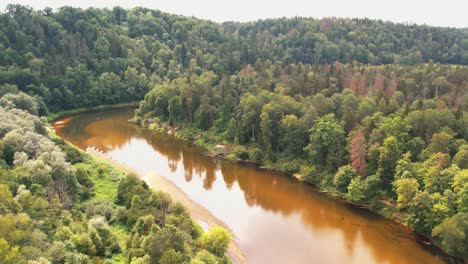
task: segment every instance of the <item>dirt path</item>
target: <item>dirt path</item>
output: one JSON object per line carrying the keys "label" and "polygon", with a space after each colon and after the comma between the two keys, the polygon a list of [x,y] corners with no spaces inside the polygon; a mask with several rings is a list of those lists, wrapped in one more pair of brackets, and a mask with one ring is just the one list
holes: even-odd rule
{"label": "dirt path", "polygon": [[86,149],[87,153],[93,156],[106,161],[110,163],[114,166],[128,173],[133,173],[140,176],[153,190],[169,193],[172,199],[181,203],[188,211],[193,219],[210,227],[217,226],[221,226],[230,231],[232,235],[232,242],[229,246],[228,253],[232,261],[235,263],[243,264],[247,262],[246,258],[239,245],[238,240],[226,224],[215,216],[207,209],[194,201],[176,185],[166,178],[155,173],[151,173],[146,175],[141,175],[131,168],[119,162],[114,160],[101,151],[91,147]]}

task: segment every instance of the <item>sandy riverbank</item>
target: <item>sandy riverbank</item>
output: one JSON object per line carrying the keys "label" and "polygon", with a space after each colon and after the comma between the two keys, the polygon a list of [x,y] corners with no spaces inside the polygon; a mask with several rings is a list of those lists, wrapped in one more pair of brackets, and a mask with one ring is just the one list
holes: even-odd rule
{"label": "sandy riverbank", "polygon": [[[141,175],[134,170],[112,159],[102,152],[94,148],[87,148],[86,152],[97,158],[102,159],[110,163],[114,166],[124,171],[138,175],[154,190],[169,193],[172,199],[181,203],[188,211],[193,219],[210,227],[217,226],[221,226],[230,231],[229,227],[222,221],[216,217],[208,210],[206,208],[190,199],[179,187],[166,178],[155,173],[151,173],[146,175]],[[242,251],[234,234],[231,234],[233,238],[228,250],[228,253],[234,263],[242,264],[247,263],[246,257]]]}

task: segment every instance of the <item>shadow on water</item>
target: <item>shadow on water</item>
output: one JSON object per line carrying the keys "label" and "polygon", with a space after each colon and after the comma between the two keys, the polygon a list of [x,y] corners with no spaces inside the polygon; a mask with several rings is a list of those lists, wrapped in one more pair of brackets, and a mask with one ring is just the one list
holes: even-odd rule
{"label": "shadow on water", "polygon": [[57,134],[81,148],[93,146],[107,152],[114,158],[141,172],[155,171],[171,180],[194,200],[207,208],[229,226],[240,240],[240,244],[251,263],[348,263],[441,263],[451,261],[435,248],[419,243],[415,234],[397,223],[385,219],[366,210],[351,207],[342,202],[317,192],[315,188],[278,174],[224,160],[204,156],[201,149],[166,135],[156,134],[126,122],[133,114],[132,109],[109,110],[82,114],[61,119],[64,123],[55,126]]}

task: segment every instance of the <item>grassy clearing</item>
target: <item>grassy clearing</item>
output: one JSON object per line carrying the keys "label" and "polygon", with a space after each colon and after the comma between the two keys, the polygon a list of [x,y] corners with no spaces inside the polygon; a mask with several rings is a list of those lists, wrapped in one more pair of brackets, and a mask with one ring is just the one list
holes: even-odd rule
{"label": "grassy clearing", "polygon": [[120,179],[124,177],[125,173],[118,170],[105,162],[99,160],[91,156],[87,156],[83,162],[78,163],[74,164],[75,167],[87,171],[90,178],[94,184],[94,188],[95,196],[90,200],[97,199],[103,199],[107,200],[112,203],[115,201],[117,193],[117,189]]}
{"label": "grassy clearing", "polygon": [[[80,157],[78,162],[73,163],[73,166],[78,170],[86,171],[88,176],[94,185],[93,193],[94,195],[84,202],[89,203],[98,200],[104,200],[114,205],[116,200],[118,187],[120,179],[124,177],[126,173],[105,161],[90,155],[66,142],[59,137],[50,129],[50,135],[56,142],[67,154],[74,153],[75,155]],[[128,228],[117,222],[109,222],[109,227],[112,232],[117,238],[119,244],[122,249],[122,252],[126,252],[126,244],[129,234]],[[126,256],[122,253],[111,256],[110,263],[128,263]]]}
{"label": "grassy clearing", "polygon": [[[85,157],[83,162],[75,163],[74,166],[78,169],[82,169],[88,172],[89,178],[94,182],[94,196],[86,202],[103,199],[112,204],[115,202],[117,195],[117,190],[120,179],[125,176],[125,173],[107,163],[89,155],[82,153]],[[122,249],[122,252],[126,252],[126,245],[129,235],[129,231],[127,227],[117,222],[110,222],[109,227],[112,232],[117,238],[119,244]],[[122,253],[113,255],[110,263],[127,263],[127,257]]]}
{"label": "grassy clearing", "polygon": [[[114,223],[109,226],[112,232],[117,238],[118,242],[122,249],[122,252],[126,252],[126,243],[129,236],[128,229],[124,226],[120,224],[116,223]],[[127,259],[125,255],[123,253],[119,253],[119,254],[114,255],[111,260],[112,260],[112,263],[127,263]]]}

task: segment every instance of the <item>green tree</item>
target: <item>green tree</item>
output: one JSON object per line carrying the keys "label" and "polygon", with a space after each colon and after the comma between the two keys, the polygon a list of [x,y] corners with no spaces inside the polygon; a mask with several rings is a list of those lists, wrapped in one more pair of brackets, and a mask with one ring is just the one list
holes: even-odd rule
{"label": "green tree", "polygon": [[21,260],[20,253],[20,249],[18,246],[10,247],[10,246],[6,240],[1,237],[0,238],[0,259],[2,263],[9,264],[13,264],[17,263]]}
{"label": "green tree", "polygon": [[[190,243],[190,237],[185,233],[175,227],[170,225],[166,225],[159,231],[155,235],[151,241],[149,245],[149,250],[151,261],[154,262],[160,261],[161,258],[166,251],[172,249],[176,251],[181,253],[185,253],[186,249],[185,244]],[[179,254],[168,253],[171,258]]]}
{"label": "green tree", "polygon": [[200,240],[204,248],[206,248],[210,252],[215,255],[219,257],[223,257],[226,252],[229,245],[231,241],[231,234],[222,227],[213,227],[207,233],[203,234]]}
{"label": "green tree", "polygon": [[177,121],[181,120],[182,116],[182,101],[180,97],[178,96],[174,96],[170,98],[168,104],[169,120],[170,124],[174,125]]}
{"label": "green tree", "polygon": [[293,156],[300,156],[304,147],[306,138],[305,134],[305,130],[301,121],[294,114],[290,114],[283,117],[280,123],[281,139],[280,141],[282,146],[283,146],[286,153]]}
{"label": "green tree", "polygon": [[348,186],[348,192],[345,197],[352,202],[363,203],[367,203],[377,196],[379,189],[380,184],[381,186],[381,179],[376,175],[371,175],[363,180],[359,177],[353,178]]}
{"label": "green tree", "polygon": [[346,165],[339,168],[333,179],[333,183],[337,189],[341,192],[347,192],[348,185],[350,184],[351,180],[357,177],[357,173],[354,168],[349,165]]}
{"label": "green tree", "polygon": [[390,136],[385,139],[382,146],[379,149],[378,172],[381,178],[382,178],[382,182],[385,186],[389,187],[393,181],[396,167],[397,163],[401,156],[400,144],[394,136]]}
{"label": "green tree", "polygon": [[431,142],[427,148],[428,153],[433,154],[431,153],[435,153],[442,152],[440,153],[450,154],[451,146],[452,146],[453,136],[445,132],[442,132],[438,133],[434,133],[432,137]]}
{"label": "green tree", "polygon": [[458,151],[454,157],[453,159],[453,163],[457,165],[459,168],[463,169],[467,169],[468,167],[468,145],[464,144],[465,145],[460,146]]}
{"label": "green tree", "polygon": [[34,115],[38,115],[39,111],[39,105],[36,100],[32,97],[24,93],[20,92],[21,93],[14,94],[10,93],[2,96],[0,99],[0,106],[11,109],[14,108],[25,110]]}
{"label": "green tree", "polygon": [[158,263],[163,264],[178,264],[183,263],[187,261],[187,257],[185,256],[180,252],[173,250],[175,249],[170,249],[166,251],[165,251],[159,260]]}
{"label": "green tree", "polygon": [[440,166],[433,166],[429,168],[424,176],[425,189],[431,192],[437,192],[442,193],[451,187],[453,183],[455,175],[461,170],[455,165],[450,166],[452,167],[442,170]]}
{"label": "green tree", "polygon": [[443,223],[436,227],[432,232],[432,236],[436,237],[440,237],[442,240],[442,247],[450,254],[466,259],[468,256],[468,246],[466,242],[466,238],[468,235],[468,213],[460,213],[446,219]]}
{"label": "green tree", "polygon": [[404,154],[403,153],[402,159],[398,160],[397,165],[395,171],[395,180],[404,179],[416,179],[421,186],[423,183],[423,176],[421,173],[420,164],[418,163],[413,163],[411,160],[411,154],[412,153],[408,152]]}
{"label": "green tree", "polygon": [[432,200],[429,193],[425,191],[417,193],[407,211],[406,216],[406,220],[412,228],[418,232],[425,234],[430,233],[433,227],[433,218],[431,214],[431,211],[433,204]]}
{"label": "green tree", "polygon": [[310,134],[310,143],[306,148],[317,163],[322,164],[326,163],[330,166],[338,166],[341,164],[343,144],[344,142],[344,133],[343,122],[340,122],[336,119],[334,114],[328,114],[316,120],[309,132]]}
{"label": "green tree", "polygon": [[190,264],[218,264],[219,262],[217,257],[209,252],[205,250],[200,250],[191,261]]}
{"label": "green tree", "polygon": [[408,208],[411,204],[412,201],[418,192],[419,185],[417,180],[413,178],[401,178],[403,179],[396,180],[394,183],[396,190],[398,206],[399,209],[403,209]]}

